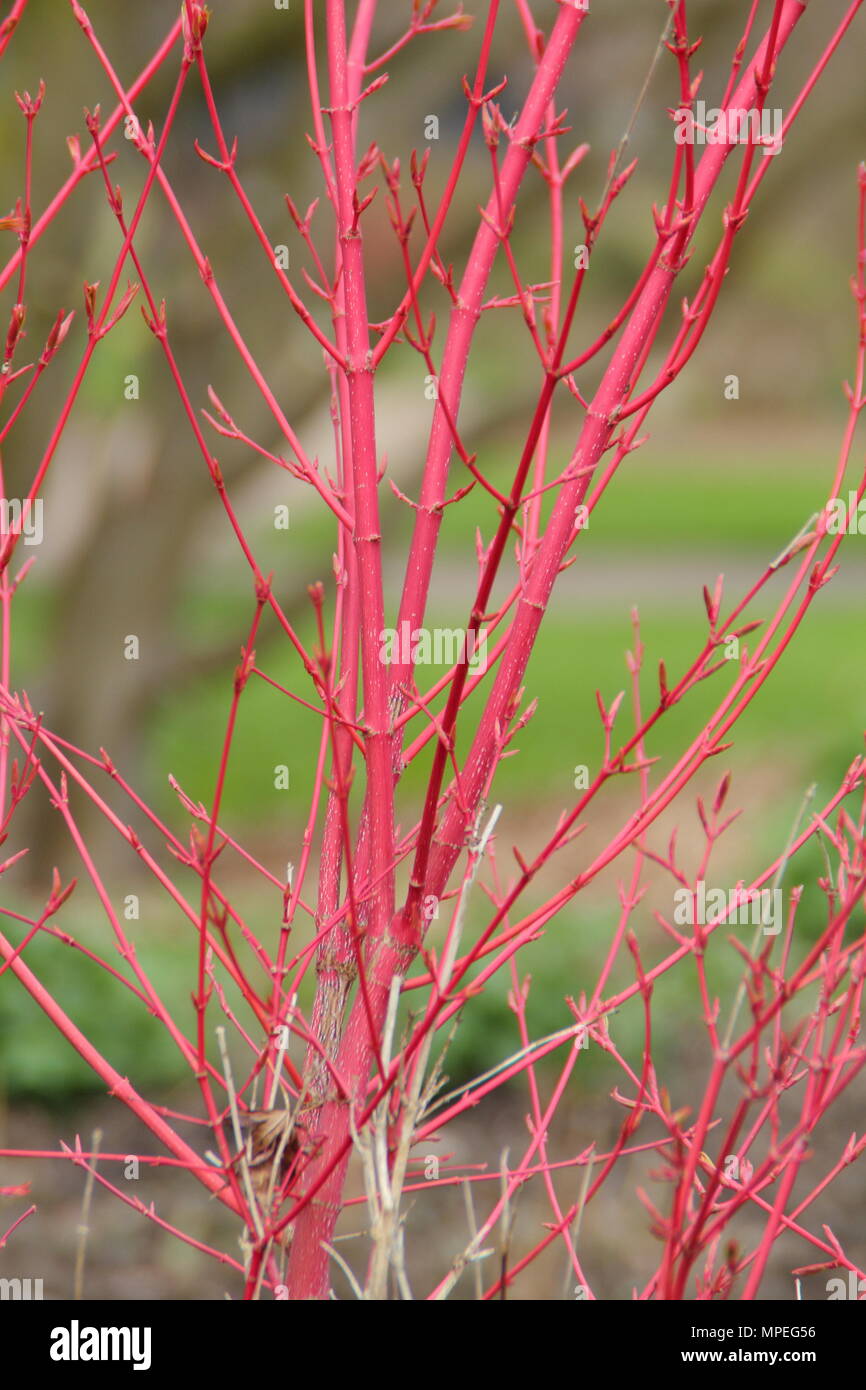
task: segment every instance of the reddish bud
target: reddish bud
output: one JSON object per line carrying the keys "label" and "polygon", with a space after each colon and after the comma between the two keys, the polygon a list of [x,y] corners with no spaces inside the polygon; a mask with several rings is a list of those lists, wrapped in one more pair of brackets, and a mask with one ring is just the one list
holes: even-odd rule
{"label": "reddish bud", "polygon": [[723,805],[729,791],[731,782],[731,773],[729,772],[724,775],[717,790],[713,803],[713,812],[717,816]]}
{"label": "reddish bud", "polygon": [[43,355],[43,361],[47,362],[65,340],[74,317],[74,310],[64,317],[64,311],[61,309],[49,333]]}
{"label": "reddish bud", "polygon": [[84,288],[85,311],[89,325],[92,329],[94,316],[96,300],[96,293],[100,282],[85,283]]}
{"label": "reddish bud", "polygon": [[22,304],[15,304],[11,309],[10,322],[6,340],[5,361],[11,360],[26,317],[26,307]]}

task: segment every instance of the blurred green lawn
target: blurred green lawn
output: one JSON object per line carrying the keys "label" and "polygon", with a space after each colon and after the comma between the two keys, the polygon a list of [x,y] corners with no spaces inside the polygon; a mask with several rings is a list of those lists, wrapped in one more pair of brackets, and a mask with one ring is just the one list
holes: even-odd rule
{"label": "blurred green lawn", "polygon": [[[595,688],[609,701],[627,682],[624,654],[633,644],[629,602],[638,602],[645,653],[644,699],[655,694],[658,660],[666,661],[669,685],[692,659],[706,636],[706,616],[699,588],[704,581],[711,589],[726,560],[751,584],[822,503],[827,462],[791,451],[732,464],[728,458],[703,459],[698,470],[689,459],[652,460],[647,448],[645,460],[614,480],[577,545],[578,562],[557,581],[561,597],[545,620],[527,673],[525,701],[538,697],[538,715],[516,741],[525,756],[509,758],[501,769],[502,794],[514,800],[568,797],[573,763],[590,760],[580,752],[599,743]],[[765,688],[737,727],[737,744],[770,760],[780,757],[803,778],[832,777],[860,751],[866,715],[866,625],[860,586],[842,577],[822,592]],[[308,778],[319,740],[317,717],[260,683],[250,682],[242,704],[227,802],[239,822],[262,822],[278,804],[292,819],[305,813]],[[177,700],[166,698],[155,724],[155,763],[172,770],[192,796],[210,796],[215,749],[222,736],[230,691],[229,671]],[[490,510],[475,493],[462,506],[449,509],[441,538],[439,575],[471,555],[475,524],[490,523]],[[699,725],[721,695],[722,671],[659,722],[653,752],[669,756],[681,743],[683,726]],[[591,574],[595,563],[632,581],[632,599],[602,603],[581,598],[582,574]],[[187,598],[183,620],[213,630],[226,627],[227,600],[215,586]],[[691,590],[655,594],[642,578],[642,565],[672,565],[685,561],[696,579]],[[447,608],[433,602],[428,622],[453,627],[465,623],[476,571],[466,568],[466,581]],[[293,544],[293,565],[315,579],[315,556],[329,555],[327,534],[311,528]],[[291,686],[296,675],[285,641],[259,645],[259,662],[276,679]],[[795,570],[784,566],[746,616],[769,616]],[[866,551],[862,537],[847,537],[841,551],[844,572],[866,580]],[[280,761],[291,762],[290,791],[267,793],[267,772]],[[421,793],[428,757],[406,772],[405,788]],[[240,643],[246,625],[246,605],[234,626]],[[729,580],[725,599],[739,599],[740,591]]]}

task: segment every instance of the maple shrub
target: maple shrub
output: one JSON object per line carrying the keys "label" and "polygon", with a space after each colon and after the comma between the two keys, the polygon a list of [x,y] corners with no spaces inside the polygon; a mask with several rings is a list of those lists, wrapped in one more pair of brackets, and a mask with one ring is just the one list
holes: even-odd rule
{"label": "maple shrub", "polygon": [[[605,4],[519,0],[441,12],[436,0],[301,3],[307,132],[282,131],[321,194],[305,211],[290,187],[277,199],[228,125],[208,53],[227,6],[186,0],[147,59],[109,52],[89,11],[70,0],[53,21],[99,81],[67,176],[47,202],[33,205],[33,173],[44,147],[64,140],[50,85],[16,93],[23,139],[5,154],[2,288],[6,297],[0,445],[23,482],[3,495],[0,822],[7,845],[0,990],[24,990],[142,1132],[136,1156],[70,1142],[56,1151],[2,1150],[18,1163],[65,1163],[222,1270],[234,1297],[356,1298],[598,1296],[591,1232],[629,1192],[652,1253],[619,1297],[757,1299],[785,1236],[785,1277],[864,1278],[840,1234],[812,1215],[866,1142],[855,1134],[817,1172],[812,1143],[862,1074],[866,776],[853,730],[848,770],[830,795],[807,801],[768,863],[739,883],[710,868],[719,841],[734,845],[735,726],[756,703],[774,704],[774,671],[857,536],[865,483],[851,460],[866,363],[866,173],[832,163],[850,205],[854,314],[847,325],[855,358],[838,456],[825,464],[811,521],[738,592],[707,575],[703,635],[678,669],[645,646],[636,611],[623,691],[597,691],[597,740],[582,732],[583,762],[562,730],[567,775],[559,787],[534,786],[526,825],[500,790],[503,765],[549,716],[535,702],[531,658],[562,588],[576,609],[593,559],[593,515],[603,497],[612,514],[656,401],[696,365],[718,304],[738,294],[738,252],[863,1],[822,16],[826,32],[813,53],[798,45],[804,0],[736,5],[743,33],[732,54],[701,52],[686,0],[660,0],[658,46],[628,130],[597,181],[570,100],[605,33]],[[106,747],[73,744],[20,686],[15,638],[39,564],[59,541],[41,500],[87,383],[124,335],[144,337],[173,389],[202,506],[215,506],[243,564],[233,659],[218,670],[223,729],[205,786],[184,785],[171,765],[149,770],[174,793],[167,812]],[[33,956],[40,941],[59,954],[80,949],[126,1011],[168,1042],[188,1074],[189,1113],[170,1110],[157,1082],[122,1072]],[[252,690],[266,687],[274,726],[291,705],[303,716],[304,749],[261,776],[304,796],[305,824],[270,808],[266,848],[241,843],[232,797],[237,732]],[[643,264],[598,334],[584,327],[607,229],[637,187],[629,138],[654,104],[666,122],[668,171],[652,209],[633,204]],[[225,1251],[167,1220],[130,1179],[166,1163],[233,1214],[241,1245]],[[283,353],[257,343],[255,305],[281,306],[295,360],[322,374],[333,429],[328,456],[313,451],[289,405]],[[287,504],[271,520],[287,546],[276,569],[258,559],[257,528],[220,458],[224,450],[279,479]],[[451,116],[396,131],[384,83],[426,44]],[[44,246],[81,198],[101,210],[83,297],[70,267],[36,279]],[[130,873],[165,901],[189,1017],[148,969],[148,915],[130,909]],[[26,908],[16,885],[47,815],[59,819],[80,869],[45,875],[38,908]],[[507,1104],[526,1108],[516,1147],[478,1163],[448,1144]],[[208,334],[234,353],[235,380],[176,346],[191,302],[210,314]],[[396,480],[380,442],[398,384],[409,404],[414,464]],[[505,1023],[472,1075],[447,1069],[484,1001]],[[221,288],[221,224],[231,216],[245,226],[245,302]],[[477,448],[469,402],[479,390],[508,418],[507,444]],[[537,1010],[524,961],[540,936],[555,953],[557,988]],[[594,695],[594,651],[587,643],[556,653],[558,680]],[[299,579],[296,547],[306,525],[329,528],[328,566]],[[178,241],[188,279],[181,296],[161,284],[160,242]],[[608,1119],[575,1142],[574,1097],[581,1084]],[[6,60],[32,20],[27,0],[15,0],[0,31]],[[71,931],[82,894],[105,931],[101,951]],[[773,98],[791,48],[806,75],[782,110]],[[455,1218],[422,1263],[417,1245],[447,1198]],[[581,906],[603,885],[605,931],[585,935]],[[210,181],[207,209],[190,204],[184,163]],[[518,78],[502,77],[499,57],[507,11]],[[491,321],[523,335],[523,352],[497,351]],[[672,817],[693,818],[696,798],[700,838],[680,848]],[[6,1237],[35,1215],[23,1184],[6,1190],[20,1205]],[[134,634],[124,634],[116,663],[147,663]],[[689,1067],[659,1040],[673,1027],[689,1041]],[[158,121],[141,115],[156,84],[169,96]],[[39,452],[14,453],[23,424],[40,432]],[[67,277],[73,310],[41,298]],[[468,75],[449,66],[449,44],[473,55]],[[89,833],[95,814],[114,835],[111,853]],[[250,390],[268,424],[248,434]],[[722,88],[697,69],[728,63]],[[399,161],[389,147],[405,133],[412,157]],[[116,182],[134,156],[139,181]],[[677,547],[677,517],[658,545]]]}

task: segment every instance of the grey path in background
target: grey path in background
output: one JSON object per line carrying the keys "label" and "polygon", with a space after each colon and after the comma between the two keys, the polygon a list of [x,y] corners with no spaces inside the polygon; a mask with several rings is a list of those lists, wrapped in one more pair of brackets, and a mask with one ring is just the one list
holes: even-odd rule
{"label": "grey path in background", "polygon": [[[669,554],[656,558],[630,553],[622,555],[587,556],[561,575],[554,590],[549,612],[563,616],[573,613],[576,600],[592,609],[619,609],[635,603],[687,609],[702,607],[702,586],[712,586],[720,573],[725,575],[725,592],[730,596],[746,594],[759,577],[767,560],[757,552],[753,561],[744,555],[732,563],[721,554],[686,557]],[[463,603],[468,611],[477,581],[477,571],[446,558],[435,571],[435,597],[437,606]],[[866,592],[866,559],[847,563],[843,556],[842,567],[823,591],[820,602],[834,607],[851,606],[863,602]],[[392,602],[399,595],[404,576],[402,566],[385,564],[385,593]],[[779,572],[765,591],[778,599],[793,576],[796,559]]]}

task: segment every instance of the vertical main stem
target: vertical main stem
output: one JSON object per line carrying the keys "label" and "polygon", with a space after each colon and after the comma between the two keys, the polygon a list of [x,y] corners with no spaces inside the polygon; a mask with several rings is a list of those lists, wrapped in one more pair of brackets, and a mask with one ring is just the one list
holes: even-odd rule
{"label": "vertical main stem", "polygon": [[[304,1175],[310,1185],[328,1167],[350,1131],[350,1109],[364,1093],[372,1054],[371,1028],[382,1026],[391,976],[376,969],[379,950],[387,935],[394,910],[394,828],[388,671],[380,656],[384,616],[375,424],[374,373],[366,299],[363,245],[359,223],[352,93],[349,79],[344,0],[327,0],[327,40],[336,189],[336,208],[345,316],[346,350],[345,378],[349,412],[350,474],[354,493],[354,543],[360,619],[360,646],[366,768],[364,819],[369,846],[370,891],[363,905],[364,955],[369,970],[367,1005],[363,1028],[356,1026],[350,1043],[351,1061],[338,1067],[350,1093],[344,1098],[330,1098],[310,1120],[310,1129],[321,1138],[321,1146]],[[329,1257],[323,1243],[330,1239],[338,1213],[347,1160],[347,1154],[296,1221],[287,1279],[291,1299],[327,1298],[329,1282]],[[352,920],[350,930],[357,933],[361,924]]]}
{"label": "vertical main stem", "polygon": [[[539,134],[586,14],[583,10],[561,6],[518,120],[501,172],[498,187],[491,192],[462,277],[451,316],[444,350],[418,508],[416,514],[397,629],[412,631],[423,623],[443,514],[453,442],[451,427],[443,405],[455,423],[458,419],[467,364],[485,291],[501,241],[498,220],[512,210],[534,153]],[[402,709],[406,699],[399,693],[411,676],[411,662],[396,661],[391,673],[393,689]]]}

